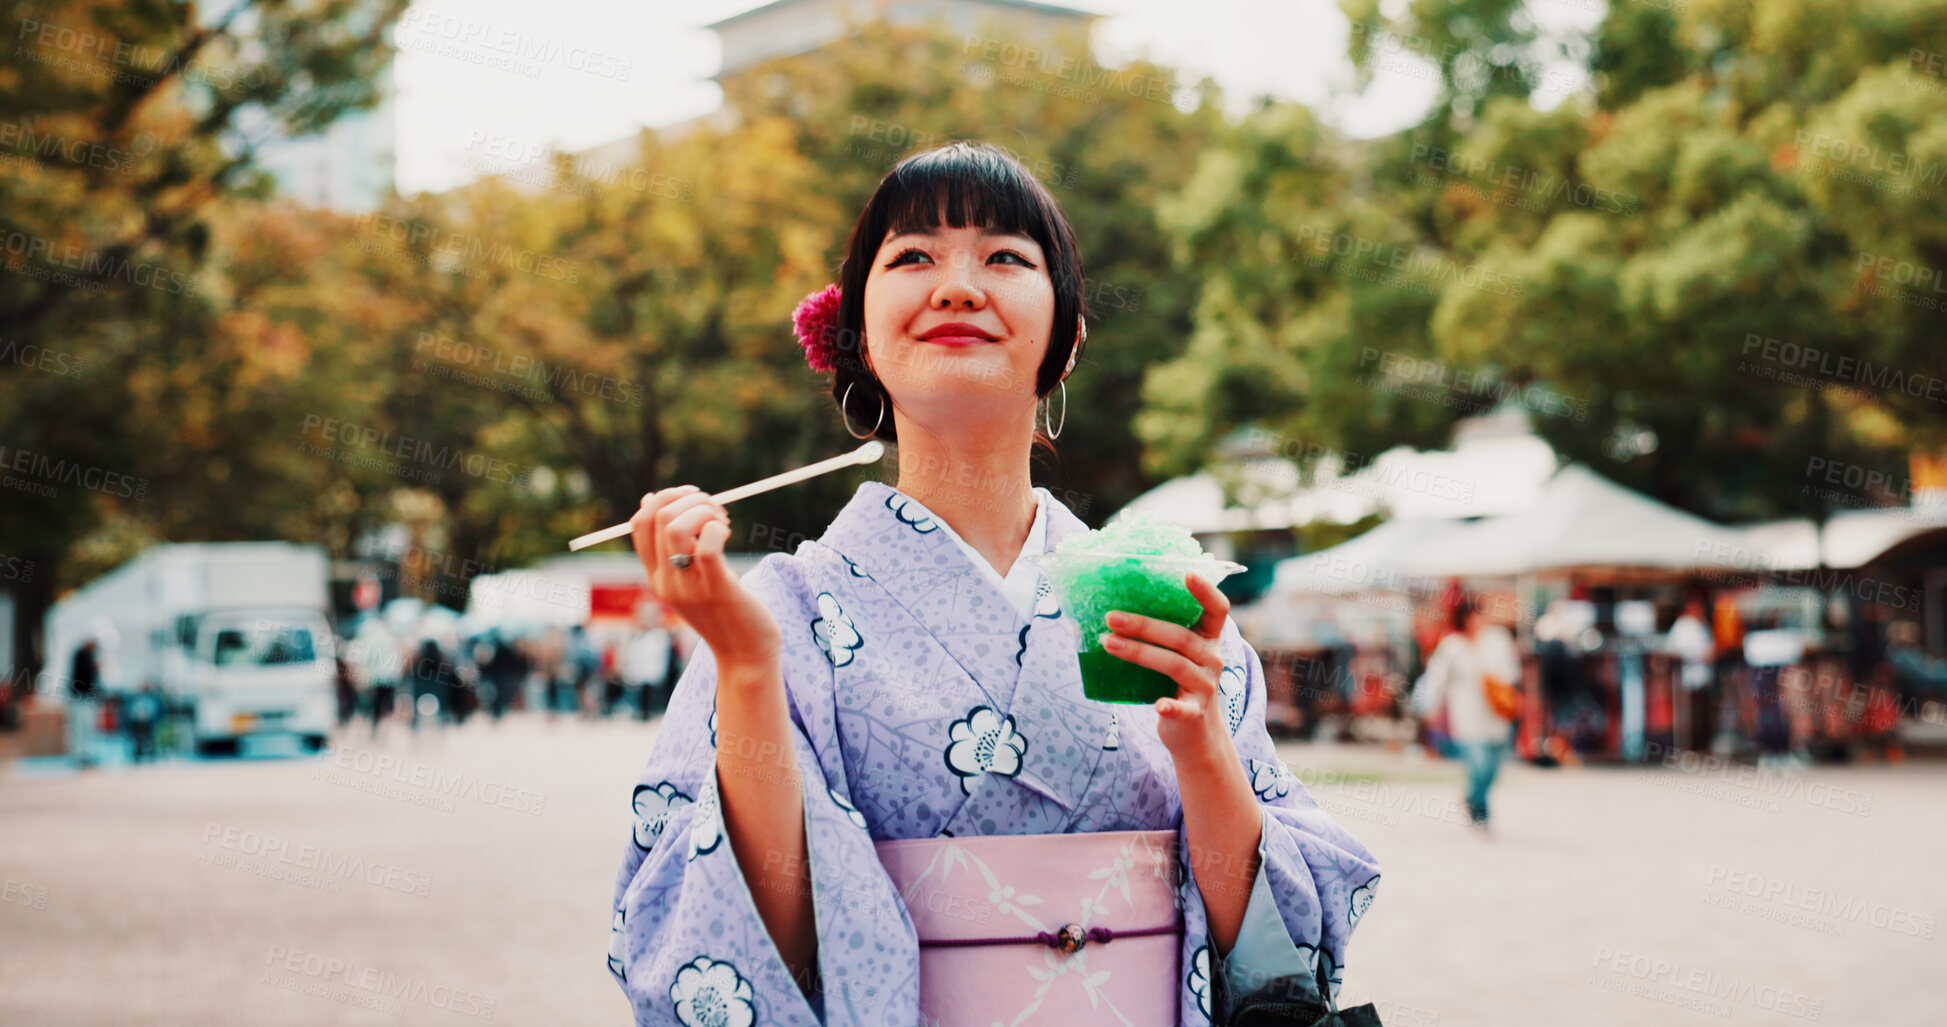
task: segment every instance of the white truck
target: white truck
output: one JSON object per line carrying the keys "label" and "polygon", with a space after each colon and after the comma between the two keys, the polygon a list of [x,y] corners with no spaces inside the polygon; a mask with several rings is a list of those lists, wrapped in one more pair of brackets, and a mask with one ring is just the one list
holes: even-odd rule
{"label": "white truck", "polygon": [[50,676],[65,693],[75,651],[92,638],[97,644],[104,693],[129,692],[152,680],[163,695],[167,711],[186,718],[198,753],[237,749],[245,737],[292,734],[313,750],[323,745],[335,718],[333,635],[328,622],[328,560],[323,548],[282,542],[159,544],[57,602],[47,614],[45,629]]}

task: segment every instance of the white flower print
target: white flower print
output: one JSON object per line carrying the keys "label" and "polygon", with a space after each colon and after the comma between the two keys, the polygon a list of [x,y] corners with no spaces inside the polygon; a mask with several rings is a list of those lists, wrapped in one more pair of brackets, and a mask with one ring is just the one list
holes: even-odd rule
{"label": "white flower print", "polygon": [[1288,785],[1285,779],[1284,768],[1277,763],[1250,759],[1253,790],[1261,801],[1269,802],[1288,794]]}
{"label": "white flower print", "polygon": [[1226,666],[1220,675],[1219,687],[1225,718],[1231,733],[1235,734],[1243,722],[1248,695],[1243,667]]}
{"label": "white flower print", "polygon": [[1013,717],[1000,715],[985,705],[973,708],[965,718],[952,723],[949,730],[950,743],[945,752],[945,760],[950,770],[959,776],[963,794],[971,794],[973,779],[988,772],[1009,776],[1018,775],[1028,741],[1016,731]]}
{"label": "white flower print", "polygon": [[633,810],[635,817],[634,844],[644,852],[651,850],[673,814],[693,801],[692,797],[681,791],[672,783],[665,781],[654,786],[638,785],[634,793]]}
{"label": "white flower print", "polygon": [[910,497],[895,494],[886,496],[885,504],[895,515],[899,521],[910,526],[918,533],[930,533],[938,528],[937,522],[930,516],[922,512],[924,508],[909,514],[908,509],[913,503]]}
{"label": "white flower print", "polygon": [[625,919],[624,910],[618,909],[613,913],[611,937],[608,953],[608,966],[612,973],[626,980]]}
{"label": "white flower print", "polygon": [[754,1022],[753,989],[731,962],[713,960],[706,956],[699,956],[678,970],[669,991],[677,1018],[687,1027],[749,1027]]}
{"label": "white flower print", "polygon": [[1348,932],[1362,919],[1375,896],[1379,877],[1375,876],[1354,890],[1351,894],[1349,901]]}
{"label": "white flower print", "polygon": [[690,847],[688,858],[693,860],[699,856],[715,851],[721,844],[723,833],[719,800],[716,788],[712,782],[706,785],[697,803],[697,808],[690,829]]}
{"label": "white flower print", "polygon": [[1104,751],[1114,751],[1119,750],[1119,717],[1112,712],[1110,725],[1103,746]]}
{"label": "white flower print", "polygon": [[1044,580],[1038,584],[1032,612],[1032,617],[1057,618],[1061,615],[1061,609],[1050,584]]}
{"label": "white flower print", "polygon": [[1206,943],[1196,950],[1186,981],[1188,987],[1196,997],[1200,1012],[1208,1019],[1211,1015],[1210,979],[1209,962],[1209,947]]}
{"label": "white flower print", "polygon": [[863,645],[863,639],[836,599],[829,592],[822,592],[816,597],[821,617],[810,623],[817,645],[823,650],[834,667],[851,664],[855,652]]}
{"label": "white flower print", "polygon": [[843,811],[853,824],[862,829],[866,829],[868,825],[864,816],[855,806],[834,789],[828,787],[828,794],[837,806]]}

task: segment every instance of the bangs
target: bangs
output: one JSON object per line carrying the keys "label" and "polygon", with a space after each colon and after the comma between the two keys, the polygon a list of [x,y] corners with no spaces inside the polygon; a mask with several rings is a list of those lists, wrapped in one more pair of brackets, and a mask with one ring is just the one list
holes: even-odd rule
{"label": "bangs", "polygon": [[878,222],[881,231],[871,242],[876,246],[888,233],[931,232],[945,226],[957,229],[970,227],[1029,236],[1046,248],[1052,244],[1059,216],[1044,188],[1017,163],[972,147],[950,146],[914,156],[896,167],[884,182],[876,199],[880,207],[869,220]]}

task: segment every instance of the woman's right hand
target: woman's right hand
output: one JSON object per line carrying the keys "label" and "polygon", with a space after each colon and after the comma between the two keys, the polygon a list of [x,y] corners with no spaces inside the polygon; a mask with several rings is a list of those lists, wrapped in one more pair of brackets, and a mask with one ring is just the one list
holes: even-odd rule
{"label": "woman's right hand", "polygon": [[[646,570],[652,591],[660,602],[677,613],[710,645],[720,670],[737,667],[761,669],[775,666],[781,658],[781,632],[773,614],[731,573],[724,559],[724,545],[731,532],[727,511],[694,485],[681,485],[645,495],[631,520],[633,545]],[[691,553],[691,565],[680,569],[667,562],[672,553]]]}

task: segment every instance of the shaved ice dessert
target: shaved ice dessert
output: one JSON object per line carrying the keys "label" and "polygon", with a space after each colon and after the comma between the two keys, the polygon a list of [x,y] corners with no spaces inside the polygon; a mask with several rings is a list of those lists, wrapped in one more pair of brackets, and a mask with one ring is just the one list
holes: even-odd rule
{"label": "shaved ice dessert", "polygon": [[1080,631],[1079,659],[1085,697],[1102,702],[1145,704],[1178,694],[1176,682],[1166,675],[1103,650],[1100,640],[1108,612],[1123,611],[1194,628],[1204,609],[1183,580],[1190,572],[1214,584],[1245,567],[1207,554],[1186,528],[1144,513],[1134,513],[1095,530],[1070,535],[1057,549],[1035,561]]}

